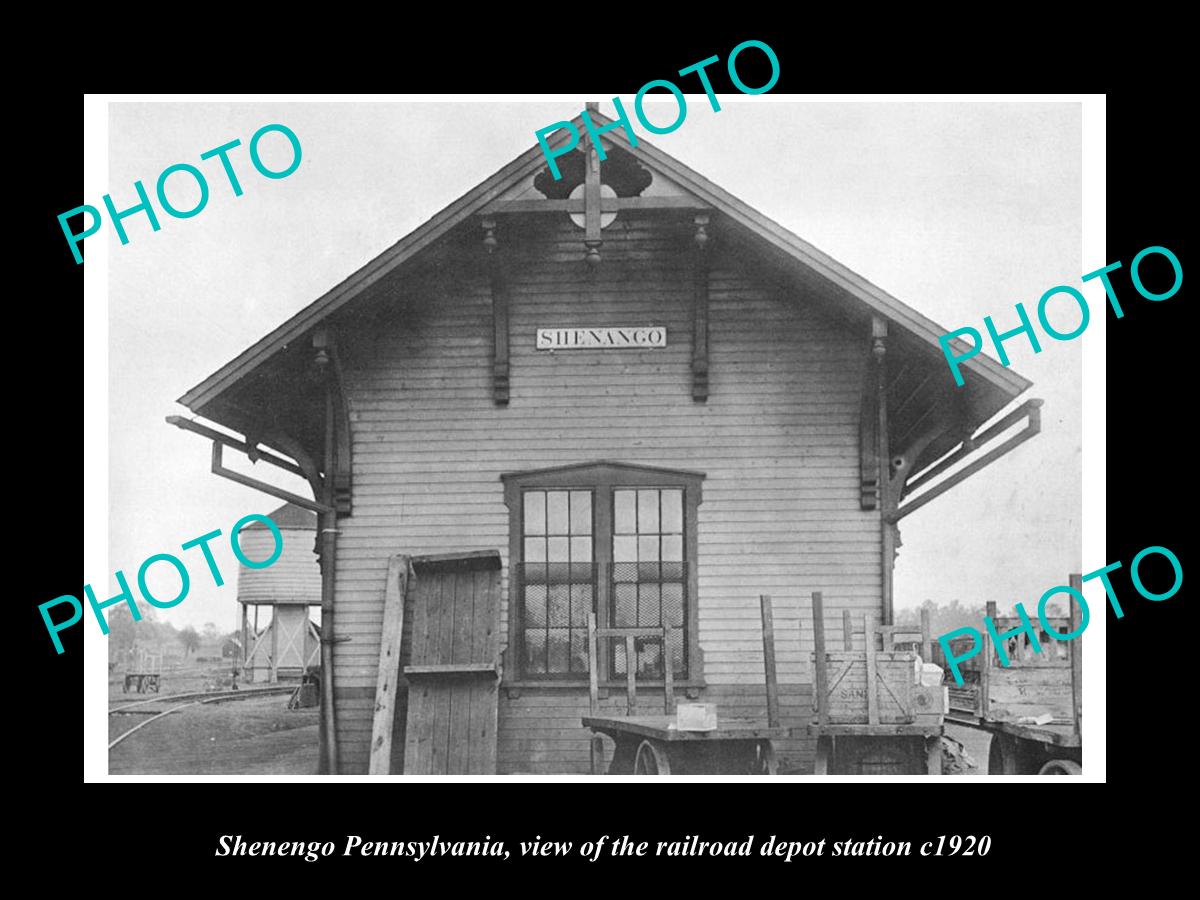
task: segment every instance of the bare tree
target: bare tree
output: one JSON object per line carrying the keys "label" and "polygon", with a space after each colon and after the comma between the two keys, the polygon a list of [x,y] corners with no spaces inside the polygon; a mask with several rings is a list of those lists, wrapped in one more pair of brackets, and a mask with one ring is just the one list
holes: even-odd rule
{"label": "bare tree", "polygon": [[200,636],[192,626],[188,626],[178,633],[178,638],[185,650],[185,654],[189,655],[195,651],[200,645],[201,641]]}

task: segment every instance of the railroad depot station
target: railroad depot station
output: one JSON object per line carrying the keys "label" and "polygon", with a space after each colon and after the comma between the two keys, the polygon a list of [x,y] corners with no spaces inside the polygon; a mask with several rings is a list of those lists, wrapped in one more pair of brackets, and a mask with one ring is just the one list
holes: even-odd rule
{"label": "railroad depot station", "polygon": [[[981,353],[963,364],[965,387],[956,388],[938,341],[942,328],[642,139],[634,149],[620,128],[594,140],[578,117],[579,146],[556,159],[563,177],[555,181],[538,145],[508,164],[179,398],[195,417],[168,420],[213,443],[213,471],[289,502],[288,516],[314,515],[302,548],[321,565],[303,602],[321,606],[319,632],[285,621],[278,635],[302,662],[320,666],[320,764],[324,773],[888,772],[934,771],[928,741],[942,725],[944,687],[912,676],[914,656],[932,662],[930,638],[893,627],[893,574],[903,516],[949,490],[1038,432],[1040,401],[1022,398],[1030,382]],[[238,452],[297,475],[310,490],[284,491],[225,465]]]}

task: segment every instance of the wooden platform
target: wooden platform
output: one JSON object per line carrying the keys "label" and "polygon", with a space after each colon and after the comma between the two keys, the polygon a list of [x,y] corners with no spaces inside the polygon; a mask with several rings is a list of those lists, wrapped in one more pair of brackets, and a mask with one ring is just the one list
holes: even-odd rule
{"label": "wooden platform", "polygon": [[1081,736],[1070,723],[1049,723],[1041,726],[986,719],[976,716],[955,714],[947,719],[957,724],[986,731],[994,734],[1001,733],[1024,739],[1061,747],[1081,747]]}
{"label": "wooden platform", "polygon": [[592,716],[583,717],[582,722],[584,726],[600,732],[630,734],[662,741],[702,741],[713,742],[725,740],[753,740],[786,738],[789,734],[789,729],[782,727],[771,727],[761,720],[745,719],[718,719],[719,728],[710,732],[680,731],[674,728],[674,716],[659,715],[655,716],[606,717]]}
{"label": "wooden platform", "polygon": [[823,726],[813,723],[805,729],[793,729],[793,735],[804,734],[811,736],[827,735],[838,736],[941,736],[945,731],[943,723],[914,724],[908,723],[884,724],[871,725],[865,724],[831,724]]}

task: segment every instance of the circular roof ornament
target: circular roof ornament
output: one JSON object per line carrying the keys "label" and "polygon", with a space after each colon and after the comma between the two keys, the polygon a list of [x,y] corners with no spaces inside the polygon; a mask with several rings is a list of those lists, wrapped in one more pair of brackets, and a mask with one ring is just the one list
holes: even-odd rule
{"label": "circular roof ornament", "polygon": [[[600,192],[602,199],[617,199],[617,194],[608,184],[600,184]],[[616,218],[618,214],[614,212],[601,213],[600,226],[603,229],[609,226]],[[585,228],[585,215],[581,213],[569,213],[571,220],[579,228]],[[570,199],[574,200],[583,198],[586,187],[586,184],[580,184],[570,193]]]}

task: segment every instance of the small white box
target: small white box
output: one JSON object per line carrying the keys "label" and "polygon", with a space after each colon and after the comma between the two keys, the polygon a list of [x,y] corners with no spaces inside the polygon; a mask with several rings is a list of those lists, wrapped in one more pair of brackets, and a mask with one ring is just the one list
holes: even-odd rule
{"label": "small white box", "polygon": [[679,703],[676,710],[676,729],[682,731],[712,731],[717,729],[717,705],[712,703]]}

